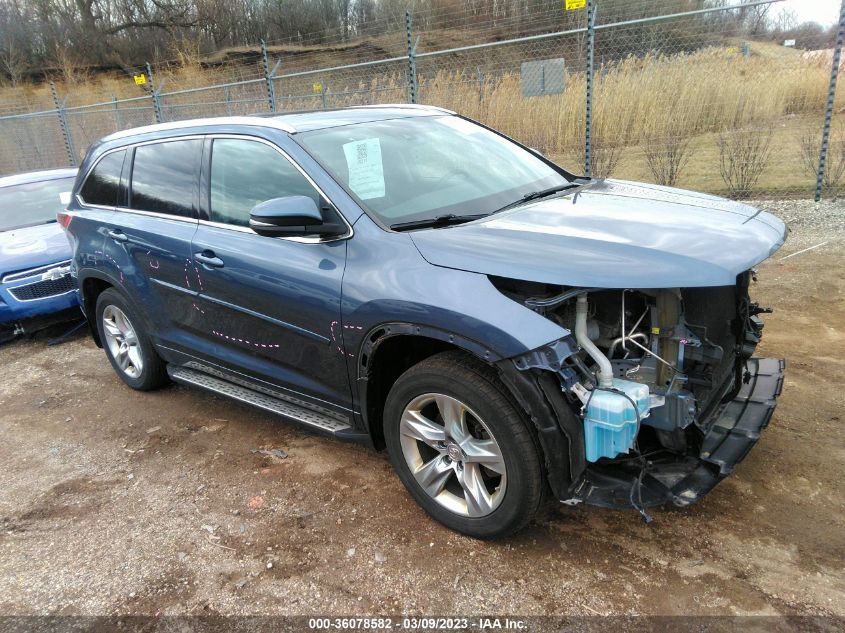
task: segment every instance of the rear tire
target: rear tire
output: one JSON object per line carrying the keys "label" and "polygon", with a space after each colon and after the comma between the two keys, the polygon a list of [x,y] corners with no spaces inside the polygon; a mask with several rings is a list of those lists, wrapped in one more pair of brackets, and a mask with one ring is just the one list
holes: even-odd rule
{"label": "rear tire", "polygon": [[383,421],[386,446],[395,470],[414,499],[434,518],[449,528],[476,538],[487,539],[503,537],[522,529],[534,518],[543,500],[544,484],[540,457],[531,431],[492,369],[464,353],[451,351],[435,355],[412,367],[399,377],[388,394]]}
{"label": "rear tire", "polygon": [[101,293],[97,300],[95,313],[98,332],[108,359],[118,376],[131,388],[141,391],[153,390],[167,384],[169,380],[166,369],[166,364],[157,354],[149,338],[143,330],[140,319],[124,297],[116,290],[109,288]]}

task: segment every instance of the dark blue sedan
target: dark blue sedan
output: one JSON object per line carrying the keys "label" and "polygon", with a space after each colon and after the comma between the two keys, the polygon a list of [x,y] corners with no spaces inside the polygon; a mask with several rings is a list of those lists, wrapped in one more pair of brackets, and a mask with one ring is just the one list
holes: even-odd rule
{"label": "dark blue sedan", "polygon": [[7,332],[21,329],[34,321],[43,322],[45,318],[78,306],[74,280],[70,275],[71,250],[66,236],[57,222],[57,214],[65,208],[60,199],[62,194],[70,195],[77,173],[77,169],[60,169],[23,174],[0,178],[0,327]]}
{"label": "dark blue sedan", "polygon": [[764,327],[758,315],[766,310],[751,300],[752,268],[775,252],[785,240],[784,223],[764,211],[713,196],[637,183],[581,178],[494,130],[442,109],[419,106],[380,106],[262,118],[239,117],[170,123],[113,134],[89,149],[68,212],[59,216],[74,246],[72,268],[93,335],[122,381],[136,390],[156,389],[171,380],[236,399],[329,435],[385,448],[408,493],[432,516],[451,528],[482,539],[510,534],[530,522],[544,499],[637,509],[646,519],[650,505],[690,505],[714,487],[745,457],[770,419],[783,381],[783,361],[751,357]]}

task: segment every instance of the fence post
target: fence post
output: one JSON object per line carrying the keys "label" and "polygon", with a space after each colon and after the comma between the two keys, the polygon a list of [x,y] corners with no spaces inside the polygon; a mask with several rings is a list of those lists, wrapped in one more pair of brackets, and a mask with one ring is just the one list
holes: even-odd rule
{"label": "fence post", "polygon": [[113,94],[111,99],[114,115],[116,130],[122,130],[122,123],[119,111],[118,102],[117,97]]}
{"label": "fence post", "polygon": [[150,87],[150,91],[153,102],[155,120],[158,124],[163,122],[163,117],[159,92],[155,85],[151,66],[148,61],[146,64],[147,75]]}
{"label": "fence post", "polygon": [[326,83],[322,78],[320,83],[321,89],[322,107],[323,111],[327,109],[327,104]]}
{"label": "fence post", "polygon": [[52,80],[50,83],[52,95],[56,110],[66,149],[69,165],[74,167],[77,165],[76,154],[67,120],[65,107],[66,99],[60,102],[55,84]]}
{"label": "fence post", "polygon": [[594,65],[595,21],[595,13],[594,0],[587,0],[587,61],[586,84],[585,140],[585,177],[591,177],[592,150],[592,116],[593,94]]}
{"label": "fence post", "polygon": [[405,21],[407,42],[408,59],[409,99],[409,103],[417,104],[417,92],[418,88],[417,84],[416,61],[416,51],[412,39],[412,20],[410,11],[406,11]]}
{"label": "fence post", "polygon": [[842,49],[845,36],[845,0],[842,0],[836,40],[832,63],[828,97],[826,107],[816,184],[814,201],[819,202],[821,198],[829,141],[831,123]]}
{"label": "fence post", "polygon": [[274,113],[277,112],[274,78],[277,71],[281,63],[279,59],[271,70],[269,66],[269,59],[265,41],[261,39],[262,57],[262,66],[267,92],[269,107],[270,111]]}

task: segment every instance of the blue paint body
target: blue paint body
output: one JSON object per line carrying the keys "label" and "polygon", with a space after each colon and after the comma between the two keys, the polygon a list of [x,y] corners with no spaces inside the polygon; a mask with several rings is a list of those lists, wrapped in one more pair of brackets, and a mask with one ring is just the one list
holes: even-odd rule
{"label": "blue paint body", "polygon": [[[71,259],[71,247],[60,225],[54,222],[0,231],[0,281],[0,324],[19,321],[34,317],[55,313],[78,305],[77,295],[73,291],[40,299],[20,301],[12,293],[13,289],[41,281],[41,275],[53,265],[58,265]],[[61,169],[0,178],[0,189],[17,185],[38,183],[75,177],[77,169]],[[56,198],[55,211],[61,210],[61,205]],[[27,271],[35,271],[29,276],[22,276]],[[7,279],[14,274],[14,280]],[[4,209],[0,208],[0,214],[4,213]]]}
{"label": "blue paint body", "polygon": [[[208,174],[197,173],[197,211],[194,217],[177,219],[123,209],[86,207],[75,195],[70,208],[75,215],[69,231],[76,250],[72,266],[83,290],[93,280],[115,286],[134,304],[161,356],[170,362],[202,361],[258,381],[324,407],[351,414],[363,432],[369,425],[362,405],[366,370],[361,357],[373,332],[389,330],[451,342],[491,362],[513,358],[570,336],[569,331],[497,291],[489,276],[573,286],[612,288],[660,288],[733,285],[737,275],[768,257],[783,244],[785,225],[770,214],[713,196],[618,181],[599,182],[579,193],[524,205],[484,219],[453,227],[397,232],[381,227],[296,141],[297,132],[378,119],[444,115],[442,111],[408,107],[384,107],[285,116],[272,119],[237,118],[168,124],[112,135],[90,149],[80,171],[84,175],[105,152],[133,144],[183,136],[236,135],[261,139],[280,148],[311,177],[352,228],[346,238],[322,243],[260,236],[246,229],[235,230],[209,222],[203,199]],[[219,258],[223,267],[208,266],[196,259],[197,254]],[[129,181],[124,165],[123,186]],[[118,231],[127,239],[111,238]]]}

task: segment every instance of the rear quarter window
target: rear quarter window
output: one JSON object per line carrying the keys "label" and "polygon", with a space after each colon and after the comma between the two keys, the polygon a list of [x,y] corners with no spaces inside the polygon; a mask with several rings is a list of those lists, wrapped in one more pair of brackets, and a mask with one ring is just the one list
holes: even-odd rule
{"label": "rear quarter window", "polygon": [[80,198],[87,204],[113,207],[119,203],[120,182],[126,151],[122,150],[105,155],[88,175],[79,192]]}

